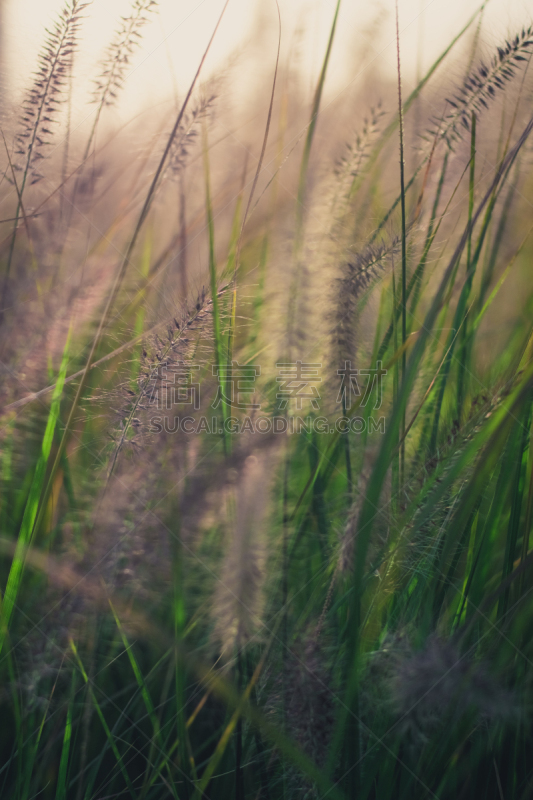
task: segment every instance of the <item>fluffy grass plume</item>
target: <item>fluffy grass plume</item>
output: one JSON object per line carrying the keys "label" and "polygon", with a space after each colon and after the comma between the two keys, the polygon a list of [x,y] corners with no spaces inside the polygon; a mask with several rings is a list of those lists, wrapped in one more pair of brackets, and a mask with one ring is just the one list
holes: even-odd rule
{"label": "fluffy grass plume", "polygon": [[[0,792],[9,799],[92,800],[118,796],[138,800],[316,800],[528,799],[532,784],[532,714],[533,345],[531,117],[530,20],[494,49],[480,8],[414,84],[408,77],[399,3],[396,75],[364,72],[337,98],[328,84],[344,8],[336,2],[312,83],[297,73],[297,34],[292,44],[276,14],[278,51],[268,60],[266,17],[223,81],[208,73],[211,42],[223,33],[224,4],[187,90],[152,108],[111,131],[104,124],[104,110],[117,104],[158,3],[135,0],[118,26],[109,14],[108,47],[94,74],[94,90],[78,128],[73,113],[80,100],[73,57],[83,42],[82,20],[93,8],[75,1],[64,5],[27,86],[21,123],[5,147],[0,254],[3,282],[0,405]],[[67,141],[58,158],[49,144]]]}

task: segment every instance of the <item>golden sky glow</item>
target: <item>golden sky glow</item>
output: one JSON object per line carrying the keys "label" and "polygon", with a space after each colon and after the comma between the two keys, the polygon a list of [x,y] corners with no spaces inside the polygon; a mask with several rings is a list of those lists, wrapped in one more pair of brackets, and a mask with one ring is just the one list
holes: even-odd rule
{"label": "golden sky glow", "polygon": [[[176,89],[183,92],[193,74],[225,0],[160,0],[159,13],[145,30],[143,45],[132,66],[128,89],[121,103],[121,113],[130,114],[140,106],[166,100]],[[376,70],[387,72],[395,69],[394,4],[391,0],[343,0],[335,46],[328,81],[328,92],[338,93],[355,80],[363,79]],[[402,67],[406,79],[415,77],[417,69],[426,68],[478,7],[477,0],[400,0]],[[235,49],[249,47],[254,30],[260,34],[254,45],[256,56],[254,70],[270,70],[275,49],[275,0],[231,0],[205,71],[214,72]],[[62,0],[7,0],[4,34],[11,89],[16,98],[27,83],[43,40],[44,30],[62,5]],[[334,0],[279,0],[283,27],[282,35],[285,53],[295,40],[293,31],[300,26],[300,66],[304,80],[313,85],[324,50],[335,5]],[[91,75],[103,49],[112,36],[120,16],[128,13],[131,0],[94,0],[89,7],[83,29],[83,41],[76,71],[82,85],[85,76]],[[522,24],[529,24],[533,16],[533,0],[490,0],[484,13],[483,29],[490,42],[498,43]],[[76,97],[80,113],[85,101],[81,88]]]}

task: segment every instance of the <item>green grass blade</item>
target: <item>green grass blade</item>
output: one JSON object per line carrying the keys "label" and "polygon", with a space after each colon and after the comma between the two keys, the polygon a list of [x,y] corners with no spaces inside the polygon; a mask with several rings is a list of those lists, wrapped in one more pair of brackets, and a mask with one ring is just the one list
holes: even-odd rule
{"label": "green grass blade", "polygon": [[297,256],[299,255],[302,239],[304,215],[306,204],[306,198],[307,178],[310,156],[316,128],[324,86],[335,35],[341,0],[337,0],[325,55],[314,96],[310,119],[308,126],[301,163],[297,195],[295,238],[294,250]]}
{"label": "green grass blade", "polygon": [[59,768],[56,795],[56,800],[64,800],[67,796],[67,772],[72,733],[72,703],[75,693],[75,678],[76,674],[74,671],[72,676],[71,699],[68,705],[62,749]]}
{"label": "green grass blade", "polygon": [[45,482],[47,468],[54,435],[59,418],[60,405],[67,368],[70,340],[70,329],[63,353],[57,382],[54,391],[42,443],[40,456],[36,466],[18,538],[14,557],[10,568],[0,614],[0,652],[1,652],[12,614],[15,606],[23,575],[25,552],[32,542],[39,503]]}
{"label": "green grass blade", "polygon": [[90,698],[104,731],[109,745],[114,755],[129,791],[132,798],[136,796],[127,771],[117,746],[115,738],[111,732],[101,708],[96,698],[91,684],[77,650],[75,643],[70,639],[70,646],[75,658],[82,676],[87,686]]}
{"label": "green grass blade", "polygon": [[[465,389],[466,372],[470,369],[467,360],[467,348],[466,344],[468,333],[468,318],[461,327],[460,337],[461,341],[458,354],[457,400],[457,418],[460,424],[462,417]],[[468,216],[469,224],[471,223],[474,205],[475,169],[476,157],[476,116],[473,111],[471,121],[470,163]],[[471,289],[477,264],[472,269],[472,229],[471,227],[467,244],[466,269],[467,277],[465,286],[467,287],[467,302]]]}

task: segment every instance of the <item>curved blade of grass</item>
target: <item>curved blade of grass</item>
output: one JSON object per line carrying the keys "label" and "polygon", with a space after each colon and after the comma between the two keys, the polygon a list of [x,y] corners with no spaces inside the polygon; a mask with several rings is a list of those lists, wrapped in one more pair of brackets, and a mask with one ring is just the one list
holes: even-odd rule
{"label": "curved blade of grass", "polygon": [[[410,314],[413,319],[418,302],[418,298],[417,289],[422,279],[430,250],[439,230],[442,221],[446,218],[447,212],[453,200],[463,178],[468,168],[467,164],[458,180],[442,214],[440,215],[438,223],[427,237],[421,257],[410,279],[407,289],[407,298],[408,300],[414,290],[415,294]],[[399,318],[401,311],[399,305],[395,305],[395,317],[391,322],[384,337],[378,352],[377,360],[383,360],[384,356],[392,338],[394,325]]]}
{"label": "curved blade of grass", "polygon": [[41,453],[36,466],[17,541],[17,545],[9,573],[0,612],[0,653],[3,646],[21,583],[24,567],[24,556],[25,552],[32,542],[35,530],[39,527],[35,524],[39,503],[46,477],[46,472],[53,440],[59,417],[60,405],[67,367],[71,332],[69,328],[58,377],[52,400],[41,448]]}
{"label": "curved blade of grass", "polygon": [[[402,355],[401,368],[402,380],[405,376],[406,360],[405,346],[407,335],[407,245],[406,222],[404,146],[402,93],[400,55],[400,42],[399,19],[398,0],[396,0],[395,6],[396,26],[397,61],[398,99],[399,142],[400,154],[400,186],[401,208],[401,338],[403,351]],[[400,485],[404,482],[405,459],[405,448],[404,444],[406,419],[404,414],[401,425],[399,457],[400,455],[399,472]]]}
{"label": "curved blade of grass", "polygon": [[[519,535],[527,462],[531,424],[531,418],[533,397],[531,393],[526,398],[522,412],[516,421],[518,445],[514,450],[514,472],[511,491],[511,500],[510,513],[505,545],[504,562],[502,572],[502,583],[512,571],[515,560]],[[499,616],[505,616],[508,608],[509,600],[509,590],[506,590],[500,599],[498,610]]]}
{"label": "curved blade of grass", "polygon": [[334,39],[340,7],[341,0],[337,0],[332,25],[330,31],[327,47],[318,82],[315,91],[309,124],[302,157],[297,195],[295,241],[294,250],[298,254],[300,249],[303,225],[309,161],[320,108],[321,100]]}
{"label": "curved blade of grass", "polygon": [[[433,234],[435,226],[435,221],[437,217],[437,211],[447,171],[449,152],[446,151],[443,161],[442,167],[429,221],[423,253],[419,263],[413,274],[410,284],[410,290],[412,283],[413,297],[411,303],[410,314],[413,318],[417,308],[420,295],[420,291],[427,259],[430,247],[435,238]],[[449,204],[449,202],[444,211],[440,216],[437,225],[437,229],[440,225],[441,221],[445,218]],[[456,188],[452,194],[452,200],[459,183],[457,183]]]}
{"label": "curved blade of grass", "polygon": [[[465,390],[466,372],[468,368],[467,357],[468,350],[466,346],[468,320],[466,316],[461,329],[458,357],[457,396],[457,420],[461,423]],[[470,163],[469,186],[468,218],[471,222],[474,205],[475,170],[476,157],[476,114],[472,111],[471,124]],[[470,294],[475,274],[477,263],[472,264],[472,228],[467,243],[466,268],[467,278],[465,283],[466,297],[466,303]]]}
{"label": "curved blade of grass", "polygon": [[[468,484],[469,489],[463,493],[461,502],[454,517],[454,524],[459,525],[471,509],[476,497],[487,483],[487,477],[491,470],[490,462],[492,462],[492,470],[500,457],[509,433],[519,414],[521,407],[531,388],[533,377],[533,366],[524,374],[521,381],[501,406],[495,411],[476,435],[447,468],[445,474],[441,474],[429,498],[420,508],[422,497],[417,498],[416,504],[419,509],[416,520],[409,534],[414,536],[430,519],[435,507],[443,499],[450,488],[467,466],[476,460],[480,452],[486,455],[479,456],[476,468]],[[442,550],[442,562],[446,563],[450,549],[453,545],[453,538]],[[426,488],[423,494],[427,496]],[[414,506],[410,513],[414,512]]]}
{"label": "curved blade of grass", "polygon": [[71,686],[71,697],[67,709],[67,716],[65,724],[65,729],[60,760],[56,793],[56,800],[64,800],[67,796],[67,773],[71,739],[72,733],[72,702],[75,695],[75,683],[76,673],[73,671]]}
{"label": "curved blade of grass", "polygon": [[[449,341],[452,345],[440,381],[439,391],[435,407],[433,426],[429,449],[433,453],[437,445],[438,430],[443,401],[454,351],[455,333],[464,322],[467,302],[471,291],[471,283],[478,263],[497,199],[509,174],[510,170],[519,151],[516,151],[512,159],[504,158],[501,163],[497,172],[498,181],[494,180],[481,229],[478,238],[475,251],[455,311]],[[469,215],[468,230],[468,239],[470,239],[475,222]],[[456,274],[458,262],[453,275]]]}
{"label": "curved blade of grass", "polygon": [[208,152],[207,130],[204,123],[203,130],[203,148],[206,212],[209,243],[209,271],[211,291],[213,299],[213,325],[215,366],[217,370],[217,383],[221,401],[220,405],[222,417],[222,436],[225,455],[229,454],[228,434],[226,428],[226,420],[229,415],[229,408],[224,381],[223,354],[223,342],[221,329],[220,314],[217,292],[217,281],[218,281],[215,250],[215,238],[214,221],[211,196],[210,174]]}

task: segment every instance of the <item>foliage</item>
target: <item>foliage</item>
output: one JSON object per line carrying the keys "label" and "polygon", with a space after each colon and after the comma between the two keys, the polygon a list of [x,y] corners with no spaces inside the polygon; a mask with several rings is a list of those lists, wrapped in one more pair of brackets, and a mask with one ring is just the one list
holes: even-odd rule
{"label": "foliage", "polygon": [[[1,245],[3,382],[0,433],[0,663],[1,683],[0,780],[2,798],[105,798],[350,798],[382,800],[530,797],[532,781],[532,677],[533,369],[531,201],[530,27],[504,43],[493,56],[479,61],[475,36],[467,78],[452,90],[438,65],[451,64],[456,52],[449,46],[403,103],[398,57],[398,85],[373,77],[370,88],[384,100],[358,117],[324,101],[339,3],[309,109],[292,74],[276,62],[274,81],[256,91],[257,119],[244,159],[227,134],[236,118],[218,83],[197,84],[210,44],[189,89],[169,118],[155,118],[133,161],[112,147],[125,132],[106,129],[107,107],[119,103],[128,68],[157,3],[136,0],[99,65],[88,138],[70,132],[64,145],[78,166],[70,176],[44,138],[61,120],[85,3],[67,4],[39,57],[39,71],[25,102],[22,128],[13,132],[16,161],[7,147],[2,203],[8,234]],[[439,115],[425,99],[429,79],[435,96],[452,97]],[[309,388],[302,407],[293,385]],[[353,110],[363,104],[364,85],[354,97]],[[477,14],[455,41],[467,38]]]}

